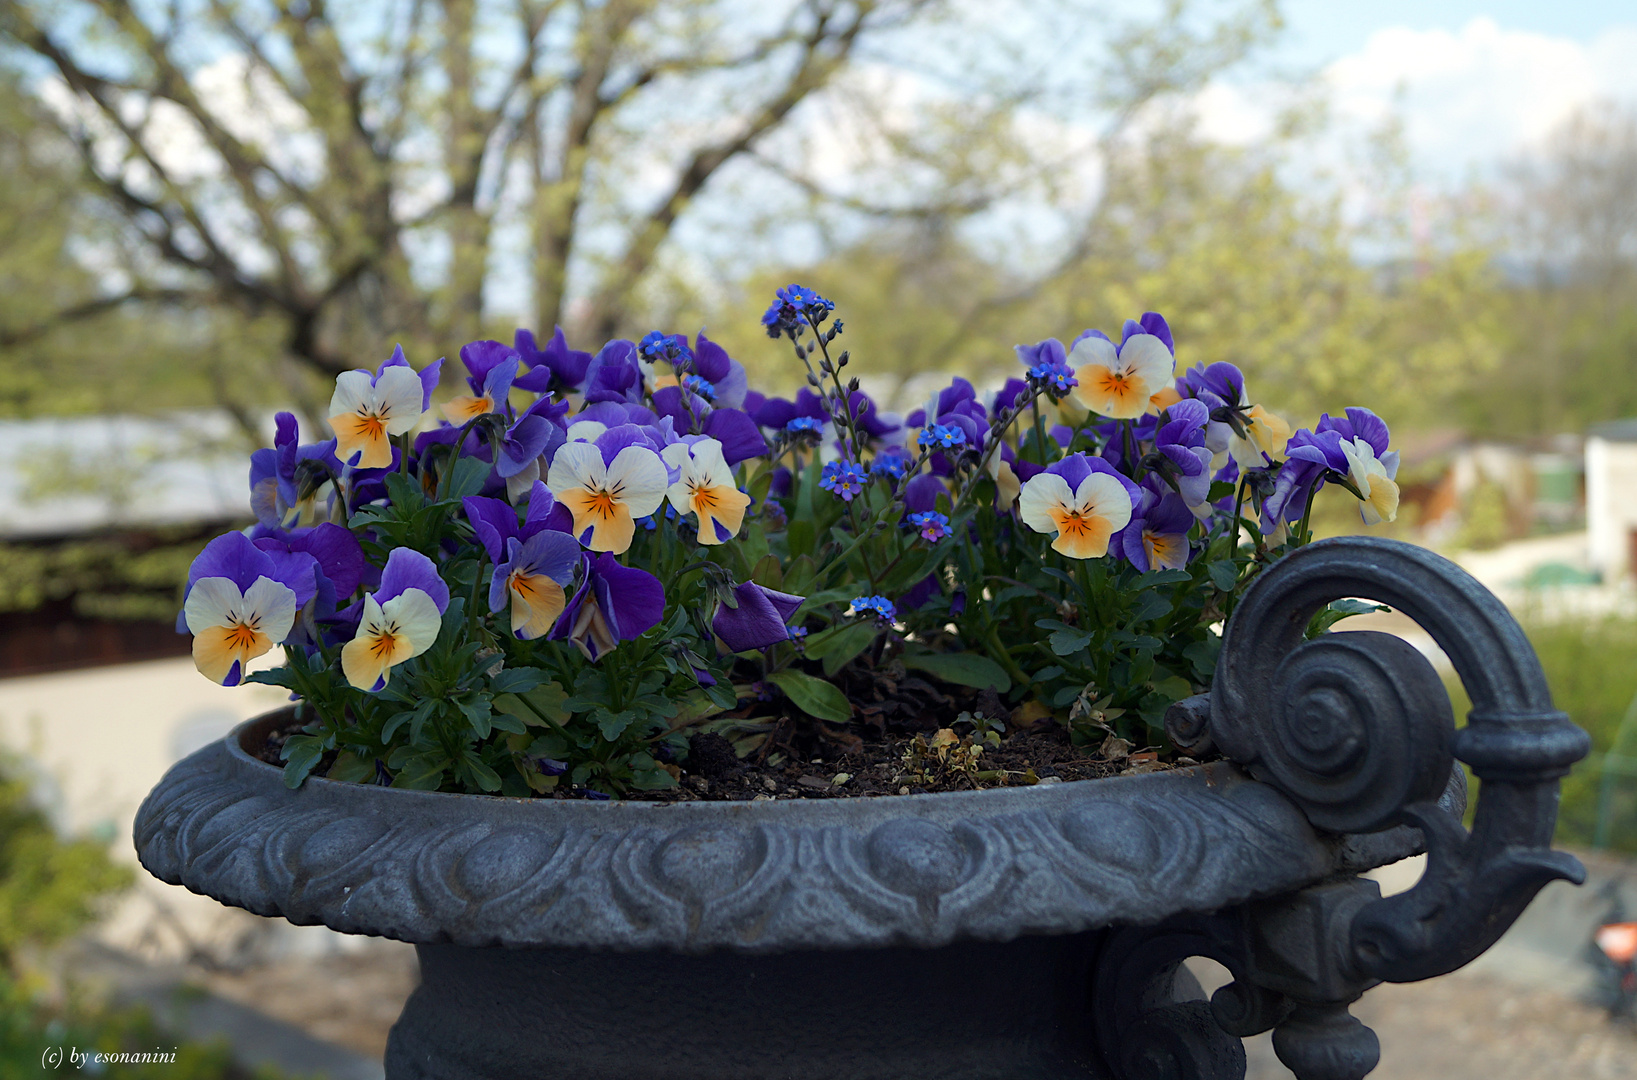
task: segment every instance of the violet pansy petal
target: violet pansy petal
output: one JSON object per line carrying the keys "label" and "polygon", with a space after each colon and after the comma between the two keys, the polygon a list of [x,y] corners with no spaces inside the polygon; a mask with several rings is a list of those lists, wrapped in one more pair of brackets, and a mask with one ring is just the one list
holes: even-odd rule
{"label": "violet pansy petal", "polygon": [[242,592],[249,589],[258,577],[274,575],[274,565],[270,556],[259,548],[244,533],[230,532],[211,540],[190,566],[187,583],[189,589],[199,579],[205,577],[222,577],[231,580]]}
{"label": "violet pansy petal", "polygon": [[543,574],[563,586],[570,582],[575,568],[580,561],[582,548],[573,537],[563,532],[546,530],[537,533],[520,542],[520,546],[510,555],[509,560],[515,566],[527,567],[532,573]]}
{"label": "violet pansy petal", "polygon": [[381,583],[375,595],[376,603],[383,604],[412,588],[421,590],[432,599],[441,615],[447,608],[450,596],[448,587],[440,577],[432,560],[423,554],[410,548],[398,547],[391,551],[382,572]]}
{"label": "violet pansy petal", "polygon": [[495,464],[500,477],[509,478],[517,474],[541,455],[545,449],[554,426],[541,417],[526,415],[508,429],[503,440],[499,459]]}
{"label": "violet pansy petal", "polygon": [[361,582],[366,562],[360,543],[350,530],[337,524],[326,522],[291,538],[290,545],[292,550],[308,552],[318,561],[320,572],[334,588],[337,602],[353,595]]}
{"label": "violet pansy petal", "polygon": [[1075,490],[1093,470],[1087,455],[1078,452],[1048,466],[1045,471],[1061,476],[1068,485],[1071,491]]}
{"label": "violet pansy petal", "polygon": [[696,336],[694,352],[694,371],[711,384],[717,384],[727,378],[730,373],[732,360],[726,351],[718,343],[708,340],[702,328]]}
{"label": "violet pansy petal", "polygon": [[571,388],[578,388],[584,381],[593,358],[591,353],[568,348],[562,329],[555,326],[553,337],[543,351],[544,362],[553,370],[562,383]]}
{"label": "violet pansy petal", "polygon": [[722,443],[724,461],[731,466],[748,459],[765,455],[768,449],[767,444],[755,422],[743,412],[733,408],[718,408],[707,417],[702,427],[703,434]]}
{"label": "violet pansy petal", "polygon": [[492,562],[498,564],[504,560],[507,540],[520,535],[516,511],[503,500],[479,496],[468,496],[461,501],[470,523]]}
{"label": "violet pansy petal", "polygon": [[1142,315],[1139,324],[1141,328],[1140,332],[1150,334],[1160,339],[1174,357],[1175,349],[1172,332],[1165,318],[1157,312],[1147,312]]}
{"label": "violet pansy petal", "polygon": [[734,594],[737,606],[720,605],[712,623],[713,631],[733,653],[763,648],[788,640],[787,618],[773,602],[769,592],[753,582],[747,582],[735,587]]}
{"label": "violet pansy petal", "polygon": [[621,566],[612,554],[604,551],[593,565],[593,587],[600,607],[612,633],[620,641],[634,639],[658,624],[664,614],[664,589],[659,579],[643,570]]}
{"label": "violet pansy petal", "polygon": [[904,499],[907,509],[912,512],[925,512],[935,510],[940,495],[947,500],[949,490],[939,477],[928,474],[920,474],[914,478],[905,486]]}

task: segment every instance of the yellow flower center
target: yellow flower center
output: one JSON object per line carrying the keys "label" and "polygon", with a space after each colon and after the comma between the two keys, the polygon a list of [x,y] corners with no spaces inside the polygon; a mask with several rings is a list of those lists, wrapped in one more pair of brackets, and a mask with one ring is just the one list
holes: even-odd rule
{"label": "yellow flower center", "polygon": [[594,515],[606,522],[612,520],[615,516],[617,505],[617,493],[606,489],[600,489],[591,493],[584,511],[589,515]]}

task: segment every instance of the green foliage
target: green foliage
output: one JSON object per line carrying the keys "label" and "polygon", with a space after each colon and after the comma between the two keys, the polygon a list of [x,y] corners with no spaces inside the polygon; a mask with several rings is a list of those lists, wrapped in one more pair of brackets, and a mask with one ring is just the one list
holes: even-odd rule
{"label": "green foliage", "polygon": [[[0,974],[0,1076],[19,1077],[75,1071],[67,1056],[71,1050],[82,1054],[125,1055],[166,1055],[171,1058],[131,1063],[117,1057],[82,1064],[81,1071],[115,1080],[278,1080],[280,1074],[268,1067],[250,1071],[234,1065],[225,1042],[201,1043],[180,1042],[157,1026],[145,1010],[102,1008],[73,999],[66,1008],[49,1006],[35,999],[10,977]],[[54,1069],[44,1057],[53,1050],[65,1056]]]}
{"label": "green foliage", "polygon": [[[1623,717],[1637,692],[1637,622],[1624,617],[1560,622],[1524,622],[1547,678],[1555,705],[1592,736],[1593,754],[1577,765],[1563,783],[1556,838],[1561,843],[1589,848],[1596,834],[1602,755],[1611,751]],[[1614,782],[1612,846],[1624,853],[1637,853],[1637,776],[1619,776]],[[1457,679],[1448,680],[1458,723],[1471,705]]]}
{"label": "green foliage", "polygon": [[0,963],[6,970],[15,968],[20,948],[48,946],[69,936],[95,916],[98,899],[129,886],[131,871],[110,861],[104,845],[88,840],[61,840],[43,813],[30,802],[27,784],[8,775],[16,771],[8,766],[0,776]]}
{"label": "green foliage", "polygon": [[87,618],[130,619],[172,621],[189,565],[207,541],[190,530],[174,529],[142,534],[103,537],[46,544],[14,543],[0,545],[0,611],[31,611],[57,601],[71,601],[75,614]]}

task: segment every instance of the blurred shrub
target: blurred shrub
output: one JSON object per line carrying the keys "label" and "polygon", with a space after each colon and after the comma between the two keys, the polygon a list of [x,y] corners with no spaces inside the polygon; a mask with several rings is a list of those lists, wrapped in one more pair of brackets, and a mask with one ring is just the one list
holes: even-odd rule
{"label": "blurred shrub", "polygon": [[[1602,756],[1612,749],[1622,720],[1637,691],[1637,619],[1609,618],[1545,623],[1526,623],[1527,631],[1542,664],[1556,705],[1592,735],[1593,751],[1564,781],[1556,837],[1560,844],[1589,847],[1596,836]],[[1611,848],[1637,854],[1637,775],[1617,777],[1613,785]],[[1452,678],[1450,687],[1458,721],[1471,706],[1463,690]],[[1623,753],[1637,755],[1637,741],[1629,736]]]}

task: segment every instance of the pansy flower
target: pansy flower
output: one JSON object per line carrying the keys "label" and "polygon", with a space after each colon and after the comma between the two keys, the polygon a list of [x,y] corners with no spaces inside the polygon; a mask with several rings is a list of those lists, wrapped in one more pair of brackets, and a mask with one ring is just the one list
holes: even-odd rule
{"label": "pansy flower", "polygon": [[768,589],[753,582],[745,582],[734,588],[735,607],[720,603],[712,622],[713,632],[731,652],[742,652],[769,647],[792,638],[794,629],[787,626],[788,621],[804,601],[804,597]]}
{"label": "pansy flower", "polygon": [[545,484],[536,482],[528,501],[525,519],[519,526],[516,509],[501,500],[477,496],[463,498],[464,509],[493,566],[489,595],[490,612],[500,612],[510,601],[512,629],[517,638],[529,640],[543,636],[561,615],[566,603],[565,590],[580,559],[580,544],[566,532],[566,514],[560,512]]}
{"label": "pansy flower", "polygon": [[453,397],[441,410],[452,424],[461,425],[481,415],[506,411],[508,396],[522,362],[517,352],[497,341],[486,340],[467,344],[461,348],[460,356],[469,373],[467,381],[472,394]]}
{"label": "pansy flower", "polygon": [[260,523],[268,528],[281,529],[311,527],[338,514],[341,508],[336,485],[343,468],[335,455],[336,440],[300,446],[297,418],[287,411],[276,413],[274,446],[252,452],[250,475],[251,509]]}
{"label": "pansy flower", "polygon": [[393,462],[392,436],[405,434],[415,428],[427,406],[429,391],[424,380],[429,371],[435,385],[438,365],[431,365],[419,375],[408,366],[400,349],[374,375],[363,369],[348,370],[338,376],[329,411],[329,421],[337,436],[336,456],[343,462],[361,469],[388,468]]}
{"label": "pansy flower", "polygon": [[663,586],[657,578],[643,570],[621,566],[611,553],[604,552],[595,558],[581,554],[585,573],[581,584],[550,634],[551,640],[570,640],[593,663],[620,643],[639,637],[659,622],[664,612],[665,600]]}
{"label": "pansy flower", "polygon": [[1195,514],[1182,497],[1164,488],[1161,483],[1151,477],[1142,484],[1141,500],[1130,522],[1120,532],[1112,546],[1139,570],[1145,572],[1156,569],[1179,569],[1186,566],[1190,552],[1188,534],[1195,521]]}
{"label": "pansy flower", "polygon": [[1108,552],[1110,538],[1128,524],[1140,494],[1136,486],[1105,461],[1079,452],[1051,465],[1024,483],[1018,500],[1021,519],[1034,531],[1053,535],[1052,549],[1075,559],[1099,558]]}
{"label": "pansy flower", "polygon": [[1397,456],[1394,452],[1383,454],[1387,461],[1378,458],[1374,447],[1365,437],[1356,436],[1351,440],[1342,440],[1340,446],[1348,465],[1347,475],[1355,494],[1360,498],[1361,516],[1366,524],[1375,525],[1395,520],[1400,496],[1396,482]]}
{"label": "pansy flower", "polygon": [[313,596],[317,587],[315,558],[305,554],[278,562],[241,533],[231,532],[212,540],[191,565],[181,622],[193,636],[192,653],[197,670],[216,683],[235,686],[243,680],[248,662],[284,642],[292,629],[297,608]]}
{"label": "pansy flower", "polygon": [[551,339],[543,349],[538,348],[533,333],[525,329],[516,330],[514,336],[514,350],[531,370],[519,376],[512,384],[517,388],[544,393],[555,380],[562,388],[571,390],[579,388],[584,379],[593,357],[591,353],[568,348],[562,329],[556,326]]}
{"label": "pansy flower", "polygon": [[1173,377],[1175,358],[1168,344],[1169,330],[1158,315],[1149,312],[1142,323],[1128,320],[1121,344],[1117,347],[1101,331],[1088,331],[1075,341],[1068,359],[1078,384],[1072,392],[1086,409],[1112,419],[1134,419],[1153,409],[1152,397],[1167,388]]}
{"label": "pansy flower", "polygon": [[679,442],[667,447],[662,456],[666,464],[679,469],[681,475],[668,489],[669,502],[679,515],[695,514],[699,543],[707,545],[721,544],[737,535],[751,497],[737,489],[732,472],[723,457],[721,443],[714,439],[689,437],[691,442]]}
{"label": "pansy flower", "polygon": [[[333,615],[339,605],[349,600],[364,578],[368,564],[359,541],[349,529],[327,521],[313,528],[255,538],[254,545],[272,557],[276,570],[275,577],[290,584],[297,594],[297,624],[286,639],[293,644],[311,644],[317,639],[317,622]],[[314,585],[310,596],[306,590],[308,560],[312,560]]]}
{"label": "pansy flower", "polygon": [[431,559],[413,549],[400,547],[390,551],[377,591],[365,594],[359,627],[353,639],[341,649],[342,671],[351,686],[369,692],[377,692],[387,685],[393,667],[424,652],[434,644],[441,626],[441,618],[449,603],[449,591]]}
{"label": "pansy flower", "polygon": [[1243,412],[1241,422],[1245,430],[1244,437],[1234,432],[1229,439],[1229,452],[1240,468],[1261,468],[1282,459],[1292,433],[1290,423],[1260,405],[1256,405]]}
{"label": "pansy flower", "polygon": [[1300,520],[1313,493],[1330,480],[1345,481],[1362,501],[1361,514],[1371,525],[1396,518],[1398,491],[1395,481],[1399,455],[1387,449],[1390,437],[1386,424],[1370,410],[1352,407],[1341,418],[1324,415],[1312,431],[1303,428],[1291,436],[1271,494],[1263,504],[1262,532],[1272,534],[1280,525]]}
{"label": "pansy flower", "polygon": [[635,425],[624,425],[606,430],[593,442],[567,442],[556,451],[545,482],[556,500],[566,506],[573,519],[573,533],[592,551],[622,553],[632,544],[636,519],[650,515],[663,503],[670,480],[666,466]]}
{"label": "pansy flower", "polygon": [[1197,516],[1208,517],[1210,513],[1208,501],[1213,454],[1205,444],[1205,435],[1210,413],[1205,404],[1197,400],[1183,399],[1168,407],[1161,415],[1154,434],[1155,458],[1162,474]]}

